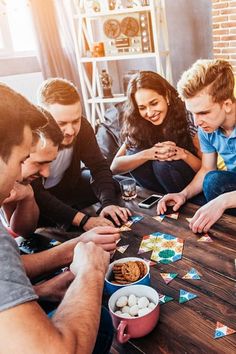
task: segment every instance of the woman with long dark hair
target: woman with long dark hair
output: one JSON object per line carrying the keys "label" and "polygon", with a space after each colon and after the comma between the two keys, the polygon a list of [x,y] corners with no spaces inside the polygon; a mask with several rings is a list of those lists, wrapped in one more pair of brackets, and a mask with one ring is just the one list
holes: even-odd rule
{"label": "woman with long dark hair", "polygon": [[132,175],[141,186],[161,193],[177,192],[183,189],[192,179],[201,166],[201,162],[198,156],[199,151],[198,141],[195,128],[191,117],[187,112],[184,104],[178,96],[176,89],[169,84],[165,79],[155,72],[147,71],[141,71],[130,80],[127,91],[128,100],[124,108],[123,123],[121,134],[123,144],[116,155],[111,165],[111,169],[114,174],[130,172]]}

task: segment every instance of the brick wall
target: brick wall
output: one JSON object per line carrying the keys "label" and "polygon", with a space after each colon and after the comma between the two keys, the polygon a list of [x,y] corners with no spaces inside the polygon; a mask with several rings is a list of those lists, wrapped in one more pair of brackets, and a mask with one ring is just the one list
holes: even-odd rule
{"label": "brick wall", "polygon": [[229,61],[233,66],[234,72],[236,75],[236,1],[230,0],[212,0],[213,30],[213,50],[214,58],[225,59]]}

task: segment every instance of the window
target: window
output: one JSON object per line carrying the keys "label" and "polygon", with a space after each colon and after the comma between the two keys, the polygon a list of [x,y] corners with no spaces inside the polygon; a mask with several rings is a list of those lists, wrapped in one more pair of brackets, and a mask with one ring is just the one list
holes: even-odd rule
{"label": "window", "polygon": [[31,55],[36,53],[36,43],[34,35],[34,30],[31,17],[28,0],[0,0],[0,57],[9,57],[24,56]]}

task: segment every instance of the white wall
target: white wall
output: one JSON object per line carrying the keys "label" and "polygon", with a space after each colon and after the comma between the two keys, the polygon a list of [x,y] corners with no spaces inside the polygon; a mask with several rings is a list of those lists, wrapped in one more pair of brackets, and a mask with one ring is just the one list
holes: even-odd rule
{"label": "white wall", "polygon": [[8,85],[12,88],[24,95],[27,98],[33,103],[37,104],[36,97],[36,93],[39,86],[43,80],[43,77],[41,72],[36,72],[34,73],[22,74],[18,75],[4,76],[0,77],[0,82],[2,82]]}
{"label": "white wall", "polygon": [[[195,62],[198,58],[213,58],[212,27],[212,0],[166,0],[166,14],[168,27],[170,54],[172,67],[173,81],[174,87],[182,74],[182,73]],[[133,60],[124,60],[117,63],[117,67],[118,73],[115,72],[111,72],[115,83],[120,83],[120,87],[122,87],[122,79],[124,72],[131,70],[156,70],[156,67],[154,59]]]}

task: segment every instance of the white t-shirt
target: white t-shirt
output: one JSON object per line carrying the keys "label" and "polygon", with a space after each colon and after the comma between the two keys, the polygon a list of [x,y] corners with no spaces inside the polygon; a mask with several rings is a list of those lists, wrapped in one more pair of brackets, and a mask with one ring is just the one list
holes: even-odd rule
{"label": "white t-shirt", "polygon": [[63,177],[65,172],[70,165],[72,160],[73,147],[69,148],[66,148],[62,150],[60,150],[58,154],[56,159],[50,164],[50,174],[48,178],[44,180],[44,186],[46,190],[55,186],[61,181]]}

